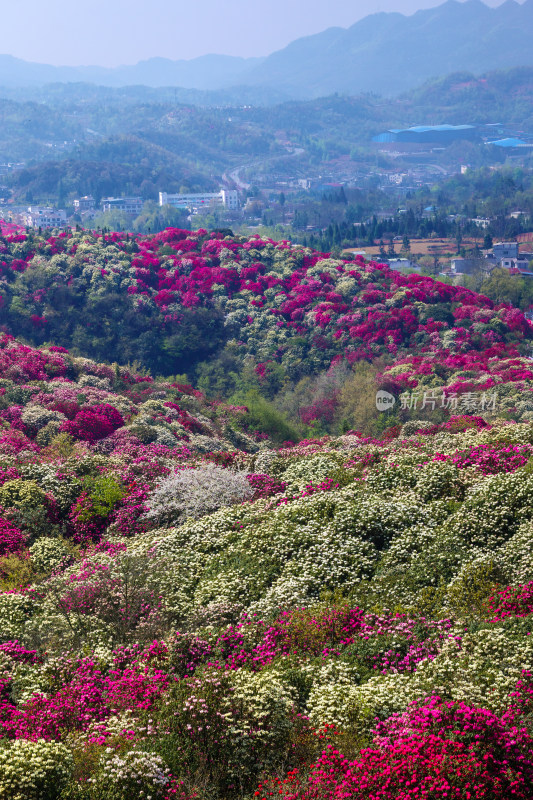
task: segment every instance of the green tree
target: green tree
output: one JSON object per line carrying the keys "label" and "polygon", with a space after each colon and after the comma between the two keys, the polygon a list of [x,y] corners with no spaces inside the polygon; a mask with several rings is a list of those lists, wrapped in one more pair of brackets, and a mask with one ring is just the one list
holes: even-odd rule
{"label": "green tree", "polygon": [[480,289],[481,293],[486,295],[496,303],[506,302],[522,309],[527,308],[531,303],[533,299],[533,287],[530,279],[515,275],[510,274],[508,270],[498,268],[493,270],[489,278],[482,283]]}

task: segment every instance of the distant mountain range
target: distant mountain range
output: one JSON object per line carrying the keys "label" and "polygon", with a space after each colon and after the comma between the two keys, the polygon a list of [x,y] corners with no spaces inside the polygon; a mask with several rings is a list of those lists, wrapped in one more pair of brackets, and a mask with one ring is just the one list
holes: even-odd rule
{"label": "distant mountain range", "polygon": [[133,65],[114,68],[90,67],[57,67],[26,62],[10,56],[0,56],[0,85],[8,87],[28,87],[53,83],[88,82],[111,87],[142,85],[154,87],[173,86],[199,90],[221,90],[233,87],[233,95],[240,86],[250,99],[250,87],[274,92],[277,99],[310,99],[335,93],[350,94],[369,92],[392,96],[420,85],[424,80],[463,70],[475,73],[491,70],[533,65],[533,0],[526,0],[522,4],[509,0],[496,8],[490,8],[479,0],[448,0],[443,5],[407,16],[397,13],[377,13],[366,17],[347,29],[334,27],[318,34],[298,39],[266,58],[241,58],[217,55],[207,55],[189,61],[154,58]]}
{"label": "distant mountain range", "polygon": [[190,60],[172,60],[159,57],[141,61],[135,65],[108,68],[96,66],[65,67],[48,65],[29,62],[6,55],[0,55],[0,85],[9,87],[18,86],[35,86],[53,83],[72,83],[87,82],[110,87],[141,85],[152,87],[172,86],[203,90],[212,90],[239,83],[242,75],[259,65],[265,59],[257,58],[244,58],[222,55],[206,55]]}
{"label": "distant mountain range", "polygon": [[407,16],[397,13],[378,13],[366,17],[348,29],[332,28],[322,33],[297,40],[252,68],[245,82],[275,87],[289,94],[306,97],[324,96],[335,92],[353,94],[370,91],[389,96],[408,90],[428,79],[462,70],[478,73],[490,70],[533,65],[533,0],[527,0],[521,5],[511,0],[491,9],[479,0],[449,0],[442,5]]}

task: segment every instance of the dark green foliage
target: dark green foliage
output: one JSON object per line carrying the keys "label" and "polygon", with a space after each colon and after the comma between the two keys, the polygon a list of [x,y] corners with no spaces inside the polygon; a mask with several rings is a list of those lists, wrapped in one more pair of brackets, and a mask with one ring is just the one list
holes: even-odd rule
{"label": "dark green foliage", "polygon": [[290,422],[288,418],[266,399],[260,395],[257,391],[251,390],[246,395],[244,399],[249,412],[244,416],[243,423],[248,430],[261,432],[266,434],[278,444],[288,441],[296,442],[301,438],[298,429]]}

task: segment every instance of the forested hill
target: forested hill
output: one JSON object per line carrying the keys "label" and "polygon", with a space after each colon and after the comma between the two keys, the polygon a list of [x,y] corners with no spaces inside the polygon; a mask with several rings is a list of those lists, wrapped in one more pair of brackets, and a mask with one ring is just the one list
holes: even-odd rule
{"label": "forested hill", "polygon": [[530,0],[520,4],[511,0],[493,9],[478,0],[463,2],[449,0],[436,7],[418,10],[415,14],[406,16],[398,13],[378,13],[367,16],[349,28],[330,28],[321,33],[296,40],[251,69],[243,83],[275,87],[294,97],[317,97],[336,92],[350,94],[373,91],[388,97],[410,89],[421,81],[457,70],[466,70],[478,73],[491,69],[501,69],[532,65],[529,43],[533,22],[533,6]]}
{"label": "forested hill", "polygon": [[[136,87],[121,90],[83,84],[47,86],[37,95],[28,89],[10,93],[0,88],[0,162],[26,162],[26,167],[3,176],[2,181],[17,203],[57,200],[58,205],[69,205],[75,197],[91,194],[97,199],[113,195],[134,194],[155,202],[158,191],[217,190],[223,173],[258,160],[275,166],[277,158],[289,158],[305,174],[321,173],[321,163],[353,151],[364,161],[376,157],[371,150],[371,137],[389,128],[421,123],[480,124],[499,122],[504,129],[510,126],[526,131],[533,125],[533,67],[477,74],[458,71],[388,101],[376,95],[332,95],[307,101],[273,102],[266,109],[248,96],[242,105],[236,97],[188,99],[172,92]],[[282,144],[287,139],[301,151],[296,158]],[[474,163],[484,163],[486,147],[480,144]],[[167,224],[180,225],[178,220],[167,220]]]}
{"label": "forested hill", "polygon": [[227,397],[254,388],[267,398],[294,402],[301,420],[333,423],[336,399],[357,364],[379,365],[389,388],[396,396],[413,388],[451,387],[451,392],[485,391],[500,384],[528,381],[533,375],[524,356],[530,355],[531,326],[521,312],[468,290],[416,275],[405,276],[373,261],[336,259],[290,243],[213,232],[170,229],[151,237],[83,232],[45,236],[4,227],[0,243],[1,297],[0,321],[7,331],[37,344],[54,342],[92,358],[125,363],[136,361],[158,375],[185,374],[213,397]]}

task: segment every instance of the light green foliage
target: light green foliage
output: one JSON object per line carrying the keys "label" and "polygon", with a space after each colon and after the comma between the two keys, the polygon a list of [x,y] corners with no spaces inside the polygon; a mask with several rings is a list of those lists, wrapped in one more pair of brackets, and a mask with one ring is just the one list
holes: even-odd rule
{"label": "light green foliage", "polygon": [[271,403],[255,391],[250,391],[242,399],[241,397],[233,398],[238,402],[244,402],[248,408],[248,413],[245,418],[246,423],[249,429],[258,431],[268,434],[271,439],[280,444],[286,441],[298,441],[300,437],[298,431],[292,422]]}
{"label": "light green foliage", "polygon": [[0,590],[4,591],[17,589],[27,586],[31,581],[34,576],[31,562],[25,557],[13,553],[3,557],[0,562],[1,569],[0,586]]}
{"label": "light green foliage", "polygon": [[70,750],[63,744],[56,742],[18,740],[8,743],[4,739],[0,746],[0,800],[57,800],[71,775],[73,762]]}
{"label": "light green foliage", "polygon": [[16,479],[6,481],[0,488],[0,506],[7,508],[16,508],[24,511],[26,510],[30,511],[43,506],[46,501],[45,493],[34,480],[24,480]]}
{"label": "light green foliage", "polygon": [[78,519],[82,522],[89,521],[93,516],[107,517],[125,495],[125,488],[110,475],[105,475],[85,482],[88,490],[89,502],[77,513]]}
{"label": "light green foliage", "polygon": [[68,558],[69,552],[64,541],[55,539],[40,537],[29,549],[32,565],[37,572],[48,573],[58,568]]}
{"label": "light green foliage", "polygon": [[60,435],[59,430],[61,423],[55,420],[51,420],[43,427],[39,431],[36,437],[36,442],[42,447],[49,445]]}

